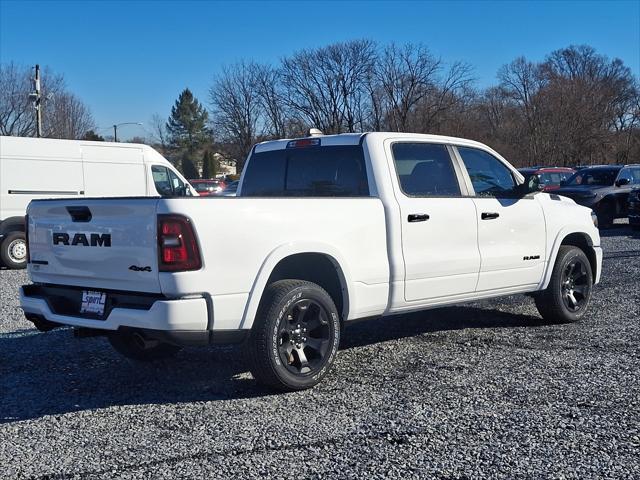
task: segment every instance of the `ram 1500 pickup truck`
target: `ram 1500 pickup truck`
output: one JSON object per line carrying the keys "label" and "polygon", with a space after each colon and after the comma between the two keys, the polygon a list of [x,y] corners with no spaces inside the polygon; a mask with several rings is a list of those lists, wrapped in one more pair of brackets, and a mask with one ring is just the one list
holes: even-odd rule
{"label": "ram 1500 pickup truck", "polygon": [[251,150],[235,197],[185,198],[113,198],[33,201],[28,208],[29,275],[33,283],[22,287],[20,297],[25,316],[43,331],[67,324],[85,335],[105,334],[116,350],[138,360],[168,357],[184,345],[244,342],[252,373],[257,380],[280,390],[297,390],[314,386],[326,375],[338,351],[342,325],[356,319],[376,317],[514,294],[531,294],[542,317],[552,322],[578,321],[587,310],[593,288],[601,274],[602,251],[593,212],[565,197],[540,192],[534,176],[529,183],[500,155],[483,144],[458,138],[402,133],[367,133],[319,136],[259,143]]}

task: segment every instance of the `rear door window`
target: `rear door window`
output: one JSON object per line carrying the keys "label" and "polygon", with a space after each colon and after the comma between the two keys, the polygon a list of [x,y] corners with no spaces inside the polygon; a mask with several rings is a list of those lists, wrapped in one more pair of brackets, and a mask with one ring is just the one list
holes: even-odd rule
{"label": "rear door window", "polygon": [[255,153],[251,157],[244,176],[241,196],[326,197],[348,197],[369,196],[369,190],[362,146],[314,146],[302,148],[291,148]]}
{"label": "rear door window", "polygon": [[406,195],[415,197],[436,196],[460,196],[461,192],[457,177],[448,151],[445,145],[426,143],[395,143],[392,147],[394,162],[402,190]]}

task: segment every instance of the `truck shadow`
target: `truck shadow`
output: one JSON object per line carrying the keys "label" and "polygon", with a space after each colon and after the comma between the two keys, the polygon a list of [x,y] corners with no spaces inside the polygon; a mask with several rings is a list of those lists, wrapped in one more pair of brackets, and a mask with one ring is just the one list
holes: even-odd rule
{"label": "truck shadow", "polygon": [[[118,355],[104,338],[75,339],[70,329],[61,329],[43,334],[34,330],[0,334],[0,424],[72,412],[126,405],[174,404],[184,402],[227,400],[265,396],[275,394],[254,382],[247,370],[241,346],[185,349],[173,359],[144,364],[135,363]],[[540,318],[466,306],[447,308],[398,316],[376,319],[351,325],[345,331],[341,349],[351,349],[386,341],[411,337],[431,332],[469,328],[496,328],[534,326],[543,324]]]}

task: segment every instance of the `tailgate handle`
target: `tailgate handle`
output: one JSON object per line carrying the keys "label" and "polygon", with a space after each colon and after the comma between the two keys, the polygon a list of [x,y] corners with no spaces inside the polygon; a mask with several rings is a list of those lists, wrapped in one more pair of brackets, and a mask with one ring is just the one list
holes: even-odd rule
{"label": "tailgate handle", "polygon": [[71,217],[73,222],[90,222],[92,218],[92,215],[88,207],[84,206],[67,206],[66,208]]}

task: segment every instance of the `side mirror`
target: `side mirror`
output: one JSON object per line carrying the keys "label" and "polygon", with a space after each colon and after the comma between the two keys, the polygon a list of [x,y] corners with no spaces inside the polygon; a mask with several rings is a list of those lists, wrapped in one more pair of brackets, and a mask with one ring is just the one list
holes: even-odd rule
{"label": "side mirror", "polygon": [[560,182],[560,186],[565,186],[567,185],[567,181],[565,180],[561,180]]}
{"label": "side mirror", "polygon": [[615,185],[619,187],[624,186],[629,184],[630,182],[628,178],[619,178],[615,183]]}
{"label": "side mirror", "polygon": [[517,193],[521,196],[542,191],[544,188],[544,184],[541,184],[538,175],[531,175],[528,180],[528,181],[524,183],[517,186],[516,189]]}

